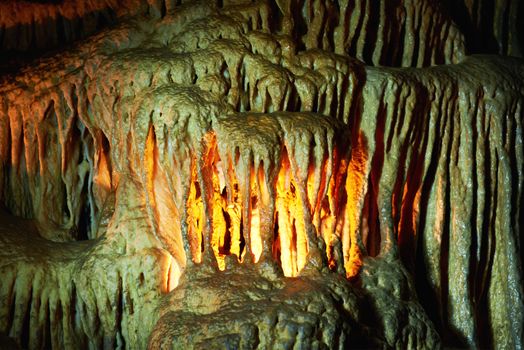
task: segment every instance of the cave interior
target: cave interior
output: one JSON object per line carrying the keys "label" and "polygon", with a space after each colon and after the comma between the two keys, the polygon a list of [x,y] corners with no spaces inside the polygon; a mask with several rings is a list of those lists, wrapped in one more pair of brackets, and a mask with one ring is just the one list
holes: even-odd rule
{"label": "cave interior", "polygon": [[520,349],[524,343],[523,235],[524,213],[524,2],[517,0],[198,0],[5,0],[0,3],[0,349],[328,349],[373,348],[396,349],[475,348]]}

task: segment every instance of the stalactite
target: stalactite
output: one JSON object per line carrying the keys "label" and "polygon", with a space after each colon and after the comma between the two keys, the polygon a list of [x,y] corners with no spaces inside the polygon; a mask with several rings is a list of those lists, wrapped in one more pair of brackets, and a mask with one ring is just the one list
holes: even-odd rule
{"label": "stalactite", "polygon": [[[522,343],[523,304],[520,225],[522,213],[522,63],[510,58],[465,56],[468,37],[439,4],[432,1],[338,1],[338,5],[318,0],[303,1],[207,2],[179,6],[173,1],[150,1],[140,9],[162,20],[130,19],[75,46],[73,51],[40,60],[36,66],[0,79],[0,200],[10,214],[0,211],[0,270],[3,281],[0,293],[0,331],[27,347],[145,347],[151,331],[151,346],[181,344],[188,327],[200,347],[292,347],[437,347],[440,336],[445,346],[516,346]],[[503,51],[513,49],[514,41],[499,35],[499,22],[493,24]],[[30,34],[21,26],[19,46],[30,47]],[[73,40],[72,28],[64,28],[63,36]],[[231,327],[231,334],[223,334],[223,320]],[[2,225],[13,220],[19,229]]]}

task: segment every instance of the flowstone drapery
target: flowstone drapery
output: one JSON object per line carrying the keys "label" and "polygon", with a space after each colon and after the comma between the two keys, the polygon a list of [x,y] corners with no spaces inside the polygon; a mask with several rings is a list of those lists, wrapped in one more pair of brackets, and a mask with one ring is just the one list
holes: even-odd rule
{"label": "flowstone drapery", "polygon": [[[219,1],[181,2],[176,1],[88,1],[82,8],[69,1],[50,3],[9,2],[0,5],[0,46],[14,58],[13,50],[50,50],[54,52],[22,64],[13,59],[2,62],[0,84],[0,216],[0,340],[28,348],[349,348],[353,347],[426,348],[453,346],[514,348],[523,344],[522,236],[524,175],[522,133],[524,90],[523,60],[503,55],[520,55],[517,2],[497,3],[496,11],[485,11],[485,2],[464,2],[459,12],[450,12],[452,5],[433,1]],[[490,36],[489,51],[500,56],[469,55],[483,48],[471,35],[485,22],[482,33]],[[56,53],[57,37],[69,46]],[[24,14],[15,21],[5,11]]]}

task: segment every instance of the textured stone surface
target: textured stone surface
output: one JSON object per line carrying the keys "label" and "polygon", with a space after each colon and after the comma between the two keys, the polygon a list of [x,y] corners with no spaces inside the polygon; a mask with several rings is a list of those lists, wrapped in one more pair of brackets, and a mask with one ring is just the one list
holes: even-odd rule
{"label": "textured stone surface", "polygon": [[344,349],[350,347],[391,347],[434,348],[440,346],[440,340],[433,326],[414,297],[414,291],[407,274],[398,262],[388,266],[388,262],[371,259],[365,262],[361,288],[355,289],[341,276],[334,274],[324,274],[320,276],[304,276],[292,279],[283,279],[260,270],[268,267],[259,264],[251,267],[237,266],[217,275],[191,269],[187,270],[179,286],[163,303],[161,316],[155,327],[149,344],[150,348],[171,347],[220,348],[225,347],[245,349],[260,348],[305,348]]}
{"label": "textured stone surface", "polygon": [[[497,56],[467,56],[471,33],[447,11],[450,5],[427,1],[372,2],[273,1],[211,3],[203,1],[180,4],[155,3],[118,8],[127,14],[154,13],[147,17],[120,18],[118,25],[95,35],[59,55],[41,59],[15,73],[0,77],[0,199],[4,206],[0,219],[0,334],[30,348],[106,347],[111,348],[344,348],[351,347],[434,348],[440,345],[513,348],[522,345],[524,315],[522,257],[523,177],[522,115],[524,67],[521,59]],[[518,53],[518,40],[507,41],[508,33],[498,35],[502,53]],[[58,7],[43,5],[38,15],[44,18]]]}

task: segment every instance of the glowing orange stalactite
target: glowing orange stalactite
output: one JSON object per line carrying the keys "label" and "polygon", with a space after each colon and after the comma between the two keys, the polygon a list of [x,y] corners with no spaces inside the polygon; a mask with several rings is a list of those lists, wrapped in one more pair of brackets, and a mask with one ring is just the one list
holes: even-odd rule
{"label": "glowing orange stalactite", "polygon": [[227,207],[226,199],[222,195],[222,191],[225,186],[222,169],[216,154],[212,167],[212,172],[213,194],[211,206],[212,206],[212,220],[211,245],[220,270],[225,270],[225,256],[229,251],[229,247],[224,247],[226,234],[228,234],[228,229],[224,215],[224,211]]}
{"label": "glowing orange stalactite", "polygon": [[[294,237],[296,240],[297,268],[299,273],[303,269],[307,262],[308,254],[308,242],[306,232],[306,227],[304,219],[304,209],[305,209],[297,195],[297,193],[292,193],[292,206],[290,209],[290,215],[293,219],[293,223]],[[291,188],[295,188],[296,192],[296,185]]]}
{"label": "glowing orange stalactite", "polygon": [[199,263],[202,261],[203,231],[204,222],[205,218],[204,213],[204,208],[200,185],[197,179],[197,171],[195,161],[192,160],[190,188],[186,206],[187,208],[187,216],[186,221],[192,258],[194,262]]}
{"label": "glowing orange stalactite", "polygon": [[280,245],[280,260],[284,275],[289,276],[296,276],[297,272],[296,261],[294,257],[293,250],[291,243],[292,232],[290,226],[288,208],[289,208],[288,197],[286,194],[287,182],[287,173],[289,170],[289,163],[285,164],[287,159],[283,158],[281,167],[277,181],[276,207],[278,230],[278,237]]}
{"label": "glowing orange stalactite", "polygon": [[[241,259],[241,245],[242,201],[240,193],[238,189],[238,184],[231,160],[229,156],[226,157],[227,163],[223,162],[221,159],[216,146],[216,139],[212,139],[211,148],[209,155],[212,158],[208,160],[212,186],[212,192],[210,207],[212,212],[211,223],[211,246],[220,271],[226,269],[225,256],[232,254],[236,255],[239,260]],[[256,214],[256,210],[252,210],[252,217]]]}
{"label": "glowing orange stalactite", "polygon": [[228,177],[228,192],[229,196],[226,211],[229,217],[230,223],[229,230],[230,240],[230,253],[236,255],[239,260],[241,259],[241,232],[242,214],[241,197],[239,191],[239,187],[233,167],[232,159],[228,155],[227,179]]}
{"label": "glowing orange stalactite", "polygon": [[[224,257],[230,253],[230,221],[228,211],[228,202],[226,188],[226,181],[222,163],[219,159],[217,162],[216,160],[213,173],[214,195],[214,211],[219,229],[217,232],[217,236],[214,240],[215,248],[219,258],[223,263],[219,262],[225,270]],[[216,157],[218,157],[217,153]],[[214,221],[215,223],[215,216]]]}
{"label": "glowing orange stalactite", "polygon": [[[250,234],[251,240],[251,251],[253,255],[254,262],[258,262],[260,258],[262,251],[262,247],[263,243],[260,234],[260,211],[258,207],[254,207],[251,212],[251,229]],[[256,200],[254,196],[251,202],[255,202],[256,206]]]}
{"label": "glowing orange stalactite", "polygon": [[169,188],[168,180],[161,164],[159,154],[155,133],[153,124],[149,129],[146,141],[143,161],[146,173],[145,174],[147,181],[147,196],[151,212],[154,217],[154,226],[155,233],[167,249],[164,270],[164,288],[168,292],[176,288],[182,271],[185,266],[186,258],[186,254],[183,247],[181,229],[179,223],[180,218],[177,207],[173,200],[173,195]]}
{"label": "glowing orange stalactite", "polygon": [[308,248],[304,218],[304,209],[297,192],[296,183],[292,174],[289,160],[285,149],[284,148],[282,159],[282,164],[277,180],[276,210],[278,219],[278,232],[280,247],[280,258],[283,271],[285,276],[297,276],[299,272],[303,269],[307,262]]}
{"label": "glowing orange stalactite", "polygon": [[[322,173],[320,174],[320,178],[317,179],[318,175],[315,166],[315,162],[311,161],[308,166],[307,189],[307,193],[308,203],[310,207],[311,216],[313,217],[318,208],[318,204],[320,181],[321,181]],[[317,230],[318,233],[318,227]]]}
{"label": "glowing orange stalactite", "polygon": [[360,133],[357,139],[357,143],[353,145],[350,161],[348,167],[346,185],[347,201],[344,216],[345,218],[342,237],[343,237],[343,247],[346,276],[349,278],[356,276],[362,265],[362,253],[359,246],[360,221],[361,199],[366,190],[365,168],[368,160],[363,136]]}
{"label": "glowing orange stalactite", "polygon": [[104,153],[101,148],[97,153],[97,162],[98,160],[97,172],[93,178],[93,182],[98,186],[102,188],[106,191],[111,191],[112,187],[112,181],[111,177],[110,164],[108,159],[109,157]]}
{"label": "glowing orange stalactite", "polygon": [[253,166],[250,170],[251,205],[250,218],[250,234],[251,252],[253,255],[254,262],[258,262],[259,259],[262,252],[263,246],[262,248],[263,243],[261,238],[260,225],[260,217],[261,211],[260,211],[259,184],[257,180],[256,172]]}
{"label": "glowing orange stalactite", "polygon": [[[154,192],[154,183],[155,161],[155,152],[156,144],[153,127],[150,127],[146,141],[145,150],[144,165],[146,169],[146,174],[148,174],[147,179],[147,185],[146,183],[148,193],[151,194]],[[151,200],[154,201],[154,197],[152,197]]]}
{"label": "glowing orange stalactite", "polygon": [[[206,188],[201,188],[197,178],[196,161],[192,163],[192,174],[191,185],[187,202],[187,223],[193,260],[198,263],[202,262],[204,250],[210,248],[220,270],[224,270],[226,266],[225,256],[235,254],[240,261],[242,253],[241,248],[242,200],[231,156],[226,155],[224,161],[220,157],[217,146],[215,136],[211,134],[207,139],[208,143],[208,149],[206,153],[204,175],[207,179]],[[210,211],[210,237],[204,237],[204,227],[206,223],[205,208]],[[210,240],[210,245],[205,245],[206,239]],[[207,195],[203,194],[207,191]]]}

